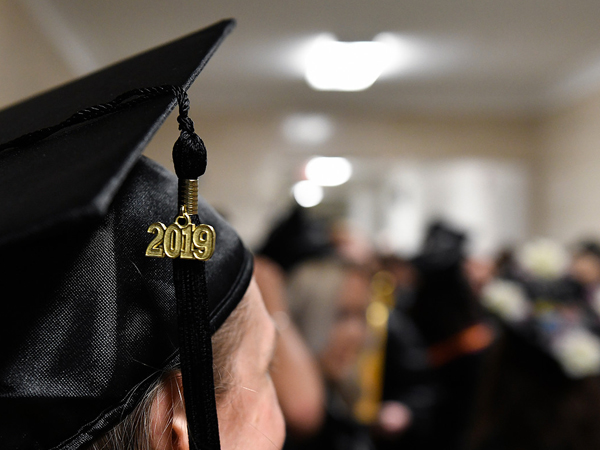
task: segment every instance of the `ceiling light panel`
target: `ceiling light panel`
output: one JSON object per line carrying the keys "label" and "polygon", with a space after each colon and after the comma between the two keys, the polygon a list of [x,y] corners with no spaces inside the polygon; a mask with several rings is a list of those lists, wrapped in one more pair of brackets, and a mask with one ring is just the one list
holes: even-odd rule
{"label": "ceiling light panel", "polygon": [[324,35],[315,40],[308,53],[305,78],[309,85],[316,90],[343,91],[361,91],[370,87],[393,60],[394,56],[394,49],[388,42],[378,41],[342,42],[336,40],[329,35]]}

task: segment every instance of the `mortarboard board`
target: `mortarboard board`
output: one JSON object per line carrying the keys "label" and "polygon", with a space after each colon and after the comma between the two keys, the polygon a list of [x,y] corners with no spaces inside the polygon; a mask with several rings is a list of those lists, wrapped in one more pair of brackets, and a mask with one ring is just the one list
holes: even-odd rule
{"label": "mortarboard board", "polygon": [[[178,179],[164,168],[140,155],[150,139],[179,101],[181,130],[192,123],[180,113],[187,108],[185,92],[234,24],[230,19],[0,111],[0,144],[60,123],[79,111],[95,111],[85,119],[48,136],[32,138],[0,150],[0,248],[3,254],[0,276],[4,287],[0,363],[0,441],[6,449],[80,449],[114,426],[138,404],[147,387],[166,370],[178,364],[196,343],[197,332],[210,338],[243,297],[252,275],[252,257],[232,228],[200,197],[197,216],[217,232],[214,256],[207,262],[147,258],[144,253],[152,240],[147,227],[158,220],[170,223],[178,213]],[[195,427],[217,435],[208,448],[219,448],[215,416],[212,430],[197,414],[215,407],[195,403],[184,372],[185,401],[192,442]],[[197,318],[198,311],[178,312],[180,296],[194,295],[194,291],[202,290],[205,326]],[[103,108],[121,94],[142,88],[132,102],[127,100],[108,115]],[[211,382],[200,389],[212,388],[212,361],[190,361],[187,365],[200,366]],[[182,344],[181,319],[188,321],[186,338],[195,342]],[[185,173],[187,154],[175,165]]]}

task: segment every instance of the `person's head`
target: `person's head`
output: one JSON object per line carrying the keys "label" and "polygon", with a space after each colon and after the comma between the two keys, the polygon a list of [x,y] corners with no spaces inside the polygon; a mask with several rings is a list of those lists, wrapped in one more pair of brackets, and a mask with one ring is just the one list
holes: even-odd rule
{"label": "person's head", "polygon": [[373,247],[369,240],[365,238],[365,234],[359,224],[349,222],[343,220],[339,220],[332,223],[330,229],[330,240],[334,247],[337,254],[343,259],[362,266],[369,266],[375,263],[375,256]]}
{"label": "person's head", "polygon": [[[269,373],[277,338],[275,328],[265,308],[257,285],[253,280],[243,299],[212,338],[213,350],[213,371],[222,450],[246,447],[256,449],[281,448],[285,435],[283,418]],[[177,368],[166,372],[148,390],[140,404],[122,422],[91,445],[87,450],[123,450],[123,443],[128,442],[137,450],[187,450],[189,446],[187,438],[187,422],[184,404],[181,371]]]}
{"label": "person's head", "polygon": [[[267,369],[276,333],[252,278],[253,258],[233,228],[197,193],[198,179],[206,169],[206,149],[193,129],[186,90],[234,23],[223,22],[65,85],[0,112],[0,188],[4,213],[0,217],[0,250],[11,258],[0,274],[3,285],[18,291],[18,299],[4,305],[0,330],[0,441],[5,448],[79,450],[112,438],[116,448],[174,449],[222,448],[228,450],[247,444],[258,449],[281,445],[285,428]],[[176,175],[140,154],[175,105],[179,104],[180,137],[172,150]]]}
{"label": "person's head", "polygon": [[331,381],[338,382],[344,379],[352,370],[366,337],[366,311],[370,295],[370,280],[366,272],[357,266],[342,262],[335,257],[307,262],[301,265],[290,275],[289,290],[290,310],[294,320],[310,347],[318,358],[325,377]]}
{"label": "person's head", "polygon": [[574,253],[571,266],[571,274],[575,280],[585,285],[596,285],[600,284],[600,246],[594,242],[585,242],[580,244]]}

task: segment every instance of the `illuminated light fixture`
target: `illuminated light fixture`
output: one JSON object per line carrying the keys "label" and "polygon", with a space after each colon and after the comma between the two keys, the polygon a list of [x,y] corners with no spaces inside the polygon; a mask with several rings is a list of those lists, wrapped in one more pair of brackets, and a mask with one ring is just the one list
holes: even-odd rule
{"label": "illuminated light fixture", "polygon": [[340,157],[315,157],[306,164],[305,170],[305,174],[308,180],[320,186],[338,186],[348,181],[352,174],[352,165],[346,158]]}
{"label": "illuminated light fixture", "polygon": [[293,186],[292,191],[294,197],[297,203],[301,206],[306,208],[316,206],[322,201],[323,197],[323,191],[322,187],[308,180],[304,180],[298,182]]}
{"label": "illuminated light fixture", "polygon": [[359,91],[369,88],[377,79],[392,61],[394,57],[394,47],[384,41],[371,41],[345,42],[337,41],[332,35],[323,35],[315,40],[307,56],[305,79],[311,87],[317,90],[342,91]]}
{"label": "illuminated light fixture", "polygon": [[417,39],[392,33],[383,32],[374,37],[373,41],[383,43],[391,49],[391,56],[389,62],[384,69],[381,75],[380,79],[396,77],[420,66],[422,67],[426,59],[430,58],[427,48],[423,42]]}
{"label": "illuminated light fixture", "polygon": [[287,117],[283,123],[283,134],[290,142],[299,144],[312,145],[317,145],[326,142],[331,136],[333,132],[333,126],[330,119],[325,114],[294,114]]}

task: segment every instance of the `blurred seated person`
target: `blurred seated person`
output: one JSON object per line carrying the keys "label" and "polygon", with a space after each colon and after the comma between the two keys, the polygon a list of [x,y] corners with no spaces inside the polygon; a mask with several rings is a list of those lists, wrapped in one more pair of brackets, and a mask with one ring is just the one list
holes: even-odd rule
{"label": "blurred seated person", "polygon": [[326,388],[326,398],[321,425],[316,433],[302,437],[289,435],[284,448],[288,449],[367,450],[373,448],[366,428],[358,424],[352,416],[352,406],[358,394],[354,376],[359,353],[364,345],[367,331],[365,315],[370,296],[370,277],[360,268],[332,257],[328,257],[302,263],[290,274],[288,288],[291,317],[317,359]]}

